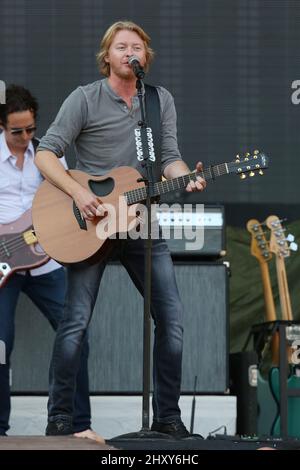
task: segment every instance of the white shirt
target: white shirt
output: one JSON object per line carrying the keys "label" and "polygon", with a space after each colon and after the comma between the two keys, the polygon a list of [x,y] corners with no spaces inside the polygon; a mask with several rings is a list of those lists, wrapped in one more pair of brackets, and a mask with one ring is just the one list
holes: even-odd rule
{"label": "white shirt", "polygon": [[[12,155],[7,145],[4,132],[0,133],[0,224],[8,224],[19,218],[25,211],[31,208],[33,199],[36,192],[43,179],[39,171],[34,162],[34,148],[31,141],[25,152],[23,168],[21,169],[16,166],[17,159],[16,156]],[[62,266],[55,261],[51,260],[42,266],[29,271],[33,275],[39,275],[48,273]],[[66,168],[66,162],[62,157],[63,163]]]}

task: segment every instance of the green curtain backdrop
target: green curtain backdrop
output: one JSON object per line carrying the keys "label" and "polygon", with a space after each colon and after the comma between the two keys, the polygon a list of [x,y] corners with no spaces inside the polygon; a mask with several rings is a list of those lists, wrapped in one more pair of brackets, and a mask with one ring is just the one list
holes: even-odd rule
{"label": "green curtain backdrop", "polygon": [[[240,351],[244,344],[251,326],[251,325],[265,321],[265,310],[262,281],[260,267],[258,260],[251,255],[250,248],[251,235],[246,229],[242,229],[228,226],[226,231],[227,239],[227,255],[225,259],[230,262],[230,278],[229,282],[230,288],[230,351],[235,352]],[[285,263],[289,287],[293,316],[294,320],[300,320],[300,291],[299,287],[300,265],[300,255],[299,251],[291,252],[289,257],[285,259]],[[273,255],[272,259],[268,262],[274,299],[277,313],[277,319],[281,318],[280,306],[275,261],[275,256]],[[299,244],[300,236],[300,220],[285,226],[286,230],[286,234],[292,233],[295,237],[295,241]]]}

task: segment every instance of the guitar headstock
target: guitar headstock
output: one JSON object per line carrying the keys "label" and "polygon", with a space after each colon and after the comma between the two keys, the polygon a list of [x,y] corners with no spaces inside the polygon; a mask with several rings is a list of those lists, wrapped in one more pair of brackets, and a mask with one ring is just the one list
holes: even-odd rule
{"label": "guitar headstock", "polygon": [[290,251],[288,243],[285,235],[285,231],[282,226],[281,221],[277,216],[271,214],[266,220],[266,224],[270,230],[270,249],[273,253],[282,258],[286,258],[286,257],[290,256]]}
{"label": "guitar headstock", "polygon": [[248,173],[251,178],[257,174],[263,176],[263,170],[268,168],[269,158],[265,154],[255,150],[252,155],[249,153],[247,153],[243,156],[237,155],[236,160],[227,164],[230,172],[234,173],[239,174],[241,179],[246,179]]}
{"label": "guitar headstock", "polygon": [[257,258],[259,262],[263,263],[269,261],[272,257],[269,247],[269,243],[266,239],[262,226],[258,220],[254,219],[250,219],[247,223],[247,229],[251,235],[251,254]]}

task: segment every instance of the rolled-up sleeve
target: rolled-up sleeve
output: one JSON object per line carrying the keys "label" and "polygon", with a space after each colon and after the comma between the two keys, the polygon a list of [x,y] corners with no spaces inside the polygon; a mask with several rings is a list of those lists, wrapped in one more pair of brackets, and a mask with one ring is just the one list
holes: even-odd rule
{"label": "rolled-up sleeve", "polygon": [[68,96],[62,105],[54,121],[50,126],[46,134],[40,141],[37,151],[44,150],[50,150],[60,158],[64,155],[66,150],[76,139],[86,124],[87,116],[87,104],[86,97],[81,88],[79,87]]}
{"label": "rolled-up sleeve", "polygon": [[157,87],[160,99],[161,107],[161,121],[162,125],[161,130],[161,158],[162,174],[168,165],[174,162],[182,159],[178,146],[177,137],[177,116],[173,97],[169,91],[162,87]]}

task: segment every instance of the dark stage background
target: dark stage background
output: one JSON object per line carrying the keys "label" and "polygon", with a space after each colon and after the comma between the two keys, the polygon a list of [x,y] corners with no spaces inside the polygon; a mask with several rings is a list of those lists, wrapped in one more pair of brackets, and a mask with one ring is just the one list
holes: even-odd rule
{"label": "dark stage background", "polygon": [[[148,83],[164,85],[174,95],[178,113],[178,131],[180,148],[186,161],[192,168],[197,160],[202,160],[205,166],[232,160],[237,153],[259,149],[270,155],[270,167],[263,177],[249,178],[242,182],[235,176],[219,178],[202,194],[175,193],[172,197],[177,201],[187,202],[191,201],[225,205],[227,226],[227,258],[231,267],[229,304],[230,324],[230,351],[240,351],[252,324],[264,320],[263,294],[258,263],[250,253],[250,237],[244,226],[249,217],[261,220],[272,213],[288,218],[288,223],[300,218],[300,125],[300,93],[292,86],[300,86],[300,0],[67,0],[0,0],[0,79],[8,83],[24,84],[36,95],[40,103],[38,135],[42,136],[55,116],[64,98],[77,86],[97,80],[99,76],[95,58],[101,37],[110,24],[120,19],[130,19],[142,25],[150,35],[157,55],[147,79]],[[299,252],[291,257],[286,265],[295,320],[300,318],[299,283]],[[14,364],[21,364],[17,357],[24,357],[24,333],[29,324],[38,325],[33,315],[31,324],[20,305],[19,310]],[[274,264],[271,276],[277,311],[279,304]],[[33,356],[40,349],[38,335],[30,344]],[[16,367],[13,374],[13,387],[24,386],[24,378],[16,379]],[[300,221],[291,223],[296,238],[300,238]],[[96,349],[92,350],[91,368],[98,365]],[[98,344],[98,329],[92,329],[94,342]],[[126,357],[123,349],[116,346],[115,354]],[[71,149],[67,155],[70,166],[74,163]],[[40,334],[50,334],[47,324]],[[195,323],[191,320],[188,328],[193,330]],[[113,348],[117,344],[113,341],[106,346]],[[35,315],[30,304],[26,308]]]}
{"label": "dark stage background", "polygon": [[[273,212],[288,216],[292,220],[299,217],[300,134],[299,130],[300,106],[292,103],[292,83],[300,77],[300,4],[298,0],[124,0],[1,0],[0,23],[1,68],[0,79],[28,86],[39,100],[41,106],[38,134],[42,136],[57,112],[62,101],[76,86],[99,79],[95,58],[100,38],[111,23],[119,19],[130,19],[142,25],[150,35],[157,57],[147,78],[148,82],[165,86],[173,93],[177,105],[179,142],[184,158],[192,167],[199,158],[207,165],[233,160],[236,153],[258,149],[264,150],[271,158],[270,168],[263,177],[250,178],[243,182],[232,176],[222,178],[210,185],[205,194],[191,197],[198,202],[225,203],[227,223],[242,225],[248,217],[262,217]],[[187,194],[175,194],[174,198],[189,201]],[[72,167],[73,162],[71,150],[67,157]]]}

